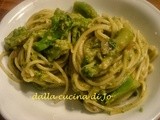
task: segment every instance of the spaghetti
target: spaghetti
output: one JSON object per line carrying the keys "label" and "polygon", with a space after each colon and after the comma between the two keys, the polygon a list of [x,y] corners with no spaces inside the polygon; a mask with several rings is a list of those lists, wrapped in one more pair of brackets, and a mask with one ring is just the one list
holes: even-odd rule
{"label": "spaghetti", "polygon": [[[45,9],[45,10],[40,11],[31,16],[25,25],[24,28],[17,28],[21,30],[23,29],[30,32],[26,34],[28,34],[21,45],[16,48],[9,50],[7,48],[8,46],[6,45],[7,52],[4,52],[1,56],[1,66],[2,68],[7,74],[10,78],[16,81],[23,82],[23,81],[28,82],[36,83],[44,88],[51,88],[55,87],[66,86],[64,91],[63,94],[65,94],[68,90],[68,78],[65,71],[63,70],[65,69],[69,53],[69,51],[68,51],[58,58],[53,61],[49,61],[44,54],[33,49],[33,44],[39,40],[47,30],[51,28],[52,24],[51,19],[54,13],[54,11]],[[8,66],[9,69],[12,73],[11,73],[6,69],[2,63],[2,59],[4,55],[9,55]],[[18,29],[17,31],[14,31],[9,35],[12,36],[18,32]],[[63,41],[67,41],[68,45],[70,43],[68,39],[67,39]],[[9,37],[5,39],[5,40],[9,39]],[[12,75],[13,72],[15,76]]]}
{"label": "spaghetti", "polygon": [[151,72],[153,67],[151,63],[153,59],[157,56],[157,49],[153,46],[148,43],[140,32],[132,27],[128,21],[121,18],[106,16],[102,16],[94,19],[88,30],[84,32],[78,40],[76,44],[72,53],[72,60],[74,71],[72,77],[72,81],[73,87],[75,91],[81,94],[86,94],[90,96],[96,93],[97,97],[99,97],[99,100],[84,100],[84,104],[85,108],[91,112],[98,112],[105,111],[110,114],[115,114],[124,112],[138,105],[145,98],[146,92],[146,79],[147,75]]}

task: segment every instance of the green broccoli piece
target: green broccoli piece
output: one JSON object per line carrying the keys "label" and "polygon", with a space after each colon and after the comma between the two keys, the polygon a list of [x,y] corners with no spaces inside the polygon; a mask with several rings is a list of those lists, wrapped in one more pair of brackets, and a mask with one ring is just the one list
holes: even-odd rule
{"label": "green broccoli piece", "polygon": [[98,102],[104,105],[108,105],[114,102],[118,99],[119,99],[127,94],[127,93],[135,91],[139,86],[140,88],[140,83],[136,80],[134,80],[131,76],[127,76],[129,77],[126,77],[123,84],[118,88],[114,91],[110,93],[108,93],[104,90],[99,91],[97,94],[97,96],[98,96],[102,99],[97,100]]}
{"label": "green broccoli piece", "polygon": [[30,34],[29,30],[28,30],[24,27],[20,27],[16,29],[15,29],[6,37],[4,41],[5,41],[4,47],[7,51],[11,50],[16,49],[26,41]]}
{"label": "green broccoli piece", "polygon": [[42,51],[49,47],[49,46],[53,44],[53,42],[59,38],[60,38],[60,35],[58,34],[53,33],[53,31],[49,30],[44,34],[44,35],[40,41],[36,42],[34,42],[33,47],[36,51]]}
{"label": "green broccoli piece", "polygon": [[131,76],[127,76],[129,77],[126,77],[124,83],[118,88],[113,92],[110,94],[111,98],[111,99],[108,100],[107,104],[110,104],[116,100],[122,97],[128,93],[134,91],[139,87],[140,87],[140,83],[136,80],[134,80]]}
{"label": "green broccoli piece", "polygon": [[129,43],[133,40],[134,36],[134,34],[130,29],[126,28],[122,28],[119,32],[118,30],[116,37],[113,39],[112,39],[114,43],[114,48],[115,48],[117,53],[121,52],[124,48],[128,46]]}
{"label": "green broccoli piece", "polygon": [[90,64],[88,64],[83,67],[82,67],[81,71],[83,75],[89,78],[95,77],[95,75],[97,75],[99,71],[98,68],[98,66],[97,66],[95,61],[91,62]]}
{"label": "green broccoli piece", "polygon": [[74,12],[78,13],[87,18],[94,18],[98,16],[97,12],[92,8],[93,7],[88,4],[84,2],[77,1],[74,3],[73,10]]}
{"label": "green broccoli piece", "polygon": [[53,43],[52,44],[54,45],[51,46],[43,52],[44,56],[46,56],[48,60],[52,62],[52,61],[57,59],[61,56],[67,53],[68,53],[68,52],[71,47],[71,46],[70,42],[69,42],[65,40],[57,40]]}
{"label": "green broccoli piece", "polygon": [[36,51],[40,51],[39,52],[44,50],[46,49],[53,44],[54,41],[58,39],[65,38],[68,36],[69,31],[71,28],[72,23],[71,19],[68,14],[63,11],[59,9],[56,9],[53,17],[51,18],[52,22],[52,28],[46,32],[43,38],[39,41],[34,43],[33,47]]}
{"label": "green broccoli piece", "polygon": [[[78,37],[81,31],[82,33],[88,26],[88,25],[91,21],[91,19],[84,18],[83,16],[74,14],[72,13],[70,14],[61,10],[57,8],[54,13],[54,16],[51,18],[52,22],[52,26],[50,30],[48,30],[42,38],[43,39],[41,39],[33,44],[33,48],[37,51],[39,52],[44,50],[48,48],[52,45],[55,40],[60,39],[67,39],[69,32],[72,31],[72,36],[74,43]],[[73,29],[75,30],[72,30]]]}

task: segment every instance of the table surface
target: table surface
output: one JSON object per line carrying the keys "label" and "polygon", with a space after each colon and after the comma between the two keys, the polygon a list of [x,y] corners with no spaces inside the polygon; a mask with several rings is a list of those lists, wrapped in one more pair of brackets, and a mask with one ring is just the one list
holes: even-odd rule
{"label": "table surface", "polygon": [[[0,0],[0,22],[2,19],[7,13],[8,12],[14,7],[21,2],[25,0]],[[158,8],[160,11],[160,0],[146,0],[148,1]],[[0,116],[0,120],[5,120],[1,115]]]}

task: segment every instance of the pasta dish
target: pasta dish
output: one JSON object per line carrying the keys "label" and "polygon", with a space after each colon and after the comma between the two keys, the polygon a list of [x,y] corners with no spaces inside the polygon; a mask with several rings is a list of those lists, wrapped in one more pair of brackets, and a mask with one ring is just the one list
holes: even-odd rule
{"label": "pasta dish", "polygon": [[[59,87],[63,87],[64,89],[63,93],[65,95],[70,88],[78,95],[85,95],[90,96],[95,95],[97,99],[92,99],[80,100],[88,111],[95,113],[101,112],[103,111],[112,114],[122,113],[135,107],[143,101],[146,95],[147,86],[146,85],[146,81],[148,74],[152,72],[154,67],[153,67],[152,63],[158,54],[157,48],[149,43],[141,33],[141,32],[133,27],[130,22],[123,18],[104,14],[105,15],[100,15],[87,3],[78,1],[74,3],[72,12],[67,12],[57,8],[56,10],[44,9],[32,15],[24,25],[13,30],[4,40],[4,52],[2,52],[0,57],[1,61],[0,65],[4,72],[13,80],[19,82],[25,82],[37,85],[44,89]],[[7,64],[7,68],[3,65],[2,60],[4,56],[8,56]]]}

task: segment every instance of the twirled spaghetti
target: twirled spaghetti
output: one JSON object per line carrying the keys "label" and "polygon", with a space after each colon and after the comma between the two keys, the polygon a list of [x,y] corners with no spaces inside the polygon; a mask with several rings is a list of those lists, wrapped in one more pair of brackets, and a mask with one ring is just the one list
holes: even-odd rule
{"label": "twirled spaghetti", "polygon": [[[69,50],[64,54],[58,58],[53,61],[49,61],[43,54],[33,49],[33,45],[41,36],[41,34],[45,34],[46,31],[51,28],[52,23],[51,22],[51,18],[55,12],[52,10],[45,9],[45,10],[40,11],[31,16],[30,18],[25,25],[24,28],[17,28],[22,31],[25,30],[29,31],[29,32],[24,41],[21,45],[11,51],[11,50],[8,51],[1,54],[1,59],[2,59],[4,55],[8,55],[9,57],[8,63],[8,67],[10,70],[15,76],[15,78],[3,65],[1,60],[1,65],[1,66],[10,77],[12,79],[16,81],[22,82],[23,80],[26,82],[32,82],[37,84],[45,88],[50,88],[62,86],[66,86],[64,91],[64,95],[68,90],[68,78],[64,69],[65,69],[67,61],[69,54]],[[13,32],[8,36],[12,36],[17,33]],[[67,39],[63,41],[69,41],[66,43],[70,43],[68,38]],[[6,47],[8,47],[7,44]],[[7,37],[6,40],[7,42]]]}
{"label": "twirled spaghetti", "polygon": [[[72,81],[73,87],[75,91],[81,94],[86,94],[90,96],[96,93],[100,98],[100,100],[84,100],[84,104],[87,110],[94,112],[99,112],[104,110],[110,114],[114,114],[126,111],[138,105],[144,99],[146,92],[146,79],[147,75],[151,72],[153,67],[151,63],[157,55],[157,49],[153,46],[148,43],[140,32],[132,27],[128,21],[121,18],[116,17],[102,16],[94,19],[88,30],[84,32],[78,40],[76,44],[72,53],[72,59],[74,70],[72,77]],[[134,81],[138,82],[137,86],[127,85],[134,88],[125,88],[124,84],[128,85],[125,82],[129,81],[129,79]],[[127,28],[130,33],[125,32],[123,37],[123,30]],[[132,37],[128,37],[127,34],[133,34]],[[131,39],[127,44],[126,42],[128,38]],[[123,90],[126,89],[126,92]],[[116,95],[118,96],[116,99]]]}

